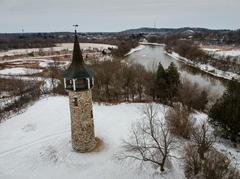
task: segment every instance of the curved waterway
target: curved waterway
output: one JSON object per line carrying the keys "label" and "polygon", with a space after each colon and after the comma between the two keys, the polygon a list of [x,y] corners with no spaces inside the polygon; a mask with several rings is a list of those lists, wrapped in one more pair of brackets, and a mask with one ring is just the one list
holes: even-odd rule
{"label": "curved waterway", "polygon": [[169,56],[164,53],[164,46],[145,45],[145,46],[146,47],[141,50],[135,52],[126,57],[128,61],[141,64],[145,66],[148,69],[157,68],[158,62],[159,64],[160,61],[164,68],[167,68],[170,64],[172,62],[176,65],[180,73],[182,78],[185,78],[195,83],[195,82],[199,84],[199,86],[203,87],[210,90],[211,92],[216,94],[221,95],[225,89],[223,82],[216,78],[201,71],[187,65],[182,62],[175,59]]}

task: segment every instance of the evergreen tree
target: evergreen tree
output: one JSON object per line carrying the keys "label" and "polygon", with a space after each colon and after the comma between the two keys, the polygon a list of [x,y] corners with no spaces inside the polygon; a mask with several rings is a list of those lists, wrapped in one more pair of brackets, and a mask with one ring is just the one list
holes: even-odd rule
{"label": "evergreen tree", "polygon": [[178,89],[178,88],[180,84],[180,75],[177,69],[177,68],[173,62],[171,62],[171,63],[167,70],[167,77],[168,93],[169,97],[172,98],[176,96]]}
{"label": "evergreen tree", "polygon": [[231,140],[236,141],[238,140],[240,143],[240,83],[236,81],[232,80],[229,83],[227,88],[223,95],[212,107],[209,113],[209,117],[211,118],[211,122],[215,124],[221,128],[225,134],[231,138]]}
{"label": "evergreen tree", "polygon": [[206,90],[203,90],[200,94],[199,98],[197,102],[198,102],[196,107],[195,108],[195,109],[203,111],[205,109],[206,105],[208,102],[208,94]]}
{"label": "evergreen tree", "polygon": [[161,100],[164,100],[166,98],[167,88],[167,74],[164,69],[161,63],[159,63],[158,66],[156,77],[156,90],[157,98]]}

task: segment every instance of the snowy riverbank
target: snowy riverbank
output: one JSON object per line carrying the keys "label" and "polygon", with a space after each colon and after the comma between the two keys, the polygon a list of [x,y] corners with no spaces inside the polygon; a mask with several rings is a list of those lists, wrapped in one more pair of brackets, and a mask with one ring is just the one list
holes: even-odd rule
{"label": "snowy riverbank", "polygon": [[140,45],[135,48],[133,48],[129,51],[131,52],[128,52],[125,56],[131,55],[133,53],[137,51],[139,51],[145,48],[145,45],[162,46],[165,46],[165,44],[154,43],[144,42],[139,42]]}
{"label": "snowy riverbank", "polygon": [[148,45],[161,46],[165,46],[165,44],[156,43],[144,42],[139,42],[139,44],[144,45]]}
{"label": "snowy riverbank", "polygon": [[217,69],[214,67],[208,64],[194,63],[190,60],[186,58],[182,57],[178,54],[174,52],[171,53],[165,52],[166,54],[167,55],[186,64],[192,66],[201,70],[207,73],[217,77],[223,78],[229,80],[231,80],[233,78],[239,80],[240,80],[240,75],[231,72],[227,72]]}
{"label": "snowy riverbank", "polygon": [[131,55],[133,53],[137,51],[139,51],[145,48],[145,46],[144,45],[140,45],[136,47],[131,49],[127,54],[124,55],[126,56]]}

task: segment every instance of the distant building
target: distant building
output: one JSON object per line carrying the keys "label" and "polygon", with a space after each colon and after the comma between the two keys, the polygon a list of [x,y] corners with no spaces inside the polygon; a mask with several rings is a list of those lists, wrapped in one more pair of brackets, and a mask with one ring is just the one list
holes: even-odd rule
{"label": "distant building", "polygon": [[94,84],[93,72],[85,65],[80,48],[79,42],[78,40],[77,33],[75,30],[75,36],[73,52],[72,61],[69,67],[64,73],[64,85],[65,89],[69,92],[69,100],[71,120],[71,124],[72,144],[73,149],[79,152],[88,152],[94,149],[96,144],[94,128],[93,114],[92,107],[92,96],[91,89]]}

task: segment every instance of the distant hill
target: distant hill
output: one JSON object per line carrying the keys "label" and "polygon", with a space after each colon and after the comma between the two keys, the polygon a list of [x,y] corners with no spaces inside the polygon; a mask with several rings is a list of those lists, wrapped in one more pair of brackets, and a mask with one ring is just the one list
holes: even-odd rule
{"label": "distant hill", "polygon": [[195,32],[201,33],[218,32],[228,32],[231,30],[224,29],[220,29],[216,30],[204,28],[193,28],[189,27],[177,28],[154,28],[142,27],[144,28],[131,29],[120,32],[120,33],[125,34],[137,34],[141,33],[146,34],[152,33],[155,34],[159,34],[176,33],[197,33]]}
{"label": "distant hill", "polygon": [[[127,35],[136,34],[164,34],[162,35],[171,33],[173,34],[180,33],[204,33],[217,32],[221,33],[232,32],[240,31],[240,29],[236,30],[222,29],[217,29],[197,28],[192,27],[172,28],[158,28],[142,27],[140,28],[132,29],[128,29],[123,31],[117,32],[79,32],[79,35],[84,36],[111,36],[129,34]],[[72,32],[39,32],[37,33],[23,33],[25,34],[19,33],[0,33],[0,38],[10,38],[8,37],[16,38],[20,37],[25,38],[41,37],[48,38],[66,38],[73,37],[74,33]]]}

